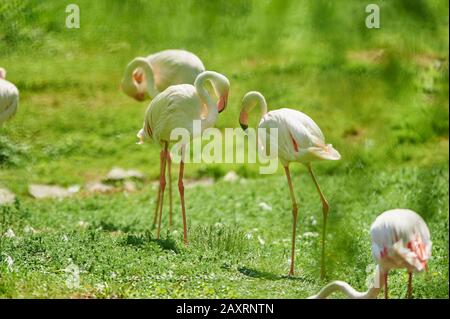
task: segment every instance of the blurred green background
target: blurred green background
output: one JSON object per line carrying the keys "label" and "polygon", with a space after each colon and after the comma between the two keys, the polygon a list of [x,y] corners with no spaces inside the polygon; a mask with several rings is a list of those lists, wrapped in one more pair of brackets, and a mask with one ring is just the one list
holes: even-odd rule
{"label": "blurred green background", "polygon": [[[382,196],[389,183],[377,190],[371,190],[369,180],[376,184],[377,176],[403,176],[405,185],[414,180],[418,188],[405,187],[386,202],[422,209],[421,213],[441,224],[441,248],[448,244],[448,187],[443,181],[448,181],[449,143],[448,39],[449,33],[448,0],[349,1],[239,0],[207,1],[142,0],[74,1],[81,9],[81,28],[66,29],[65,1],[7,0],[0,3],[0,65],[8,70],[8,78],[20,89],[20,106],[16,117],[0,128],[0,184],[15,192],[30,210],[37,209],[27,195],[28,183],[43,183],[63,185],[80,184],[102,177],[114,166],[141,169],[151,181],[158,177],[159,147],[153,144],[136,145],[136,133],[140,129],[148,102],[138,103],[119,91],[119,84],[126,64],[136,56],[144,56],[163,49],[180,48],[194,52],[202,59],[207,69],[223,73],[230,79],[231,87],[228,109],[218,119],[217,128],[237,127],[241,97],[249,90],[259,90],[265,95],[270,109],[289,107],[303,111],[317,122],[327,138],[342,154],[342,161],[316,164],[318,175],[329,182],[328,192],[345,198],[347,204],[361,200],[360,210],[364,206],[361,191]],[[232,169],[245,178],[260,178],[257,165],[191,164],[185,169],[188,177],[212,176],[218,179]],[[365,25],[367,3],[379,4],[381,15],[381,29],[368,29]],[[289,202],[281,170],[276,180],[280,185],[279,196],[283,201],[286,235],[290,226]],[[448,250],[443,249],[439,279],[448,284]],[[373,207],[360,226],[365,229],[380,211]],[[76,201],[71,209],[63,209],[68,215],[84,209]],[[294,175],[307,177],[301,165],[293,165]],[[353,188],[346,188],[344,182],[333,185],[332,179],[347,181]],[[252,194],[260,191],[258,182],[252,182]],[[142,220],[147,223],[149,211],[142,210]],[[192,216],[193,223],[211,222]],[[144,190],[140,195],[147,199],[154,196]],[[405,200],[404,189],[409,191],[411,201]],[[437,178],[440,188],[431,190]],[[315,207],[320,218],[318,199]],[[414,198],[414,190],[423,195]],[[310,196],[315,191],[308,186]],[[298,191],[304,185],[298,182]]]}

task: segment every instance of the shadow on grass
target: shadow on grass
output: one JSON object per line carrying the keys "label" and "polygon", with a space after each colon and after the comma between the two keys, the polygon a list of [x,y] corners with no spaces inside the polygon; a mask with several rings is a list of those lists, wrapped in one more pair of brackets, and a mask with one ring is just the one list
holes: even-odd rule
{"label": "shadow on grass", "polygon": [[153,238],[149,232],[145,234],[138,234],[140,235],[132,234],[128,234],[121,243],[124,245],[128,245],[138,247],[140,247],[150,243],[154,243],[158,245],[161,249],[166,250],[170,250],[178,254],[179,250],[174,239],[170,238],[171,237],[157,239]]}
{"label": "shadow on grass", "polygon": [[244,275],[249,277],[254,278],[269,280],[280,280],[284,279],[293,280],[304,280],[306,279],[302,276],[295,276],[283,275],[275,274],[270,272],[262,271],[256,269],[245,267],[241,267],[237,270]]}

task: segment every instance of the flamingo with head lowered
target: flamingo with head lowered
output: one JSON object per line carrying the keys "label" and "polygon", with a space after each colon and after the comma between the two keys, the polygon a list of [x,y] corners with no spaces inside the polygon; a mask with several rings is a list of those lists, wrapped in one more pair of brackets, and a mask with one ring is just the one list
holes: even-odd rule
{"label": "flamingo with head lowered", "polygon": [[324,273],[325,240],[326,232],[326,225],[329,208],[329,204],[322,192],[315,176],[312,170],[311,163],[318,160],[340,160],[340,154],[333,148],[331,144],[326,144],[324,136],[320,129],[314,121],[304,113],[292,109],[284,108],[267,112],[267,106],[265,98],[261,93],[253,91],[246,94],[242,101],[242,106],[239,121],[243,130],[247,130],[248,126],[248,116],[250,111],[256,106],[260,108],[261,119],[259,123],[259,128],[267,129],[266,137],[272,140],[268,129],[278,129],[277,145],[270,145],[270,147],[276,146],[278,153],[278,157],[281,161],[284,168],[288,183],[292,205],[293,222],[292,241],[291,262],[289,275],[294,275],[294,270],[295,248],[298,207],[291,180],[289,169],[289,162],[299,162],[306,165],[316,187],[322,202],[323,210],[322,256],[321,261],[322,277]]}
{"label": "flamingo with head lowered", "polygon": [[16,114],[17,110],[19,101],[19,92],[16,86],[10,82],[6,80],[6,70],[0,67],[0,126],[6,121]]}
{"label": "flamingo with head lowered", "polygon": [[409,274],[407,295],[410,299],[412,296],[412,279],[413,273],[420,272],[427,268],[427,264],[431,254],[432,242],[431,242],[429,229],[423,219],[416,212],[406,209],[394,209],[385,212],[378,216],[372,225],[370,230],[372,241],[372,254],[378,265],[377,266],[374,285],[365,292],[359,292],[352,288],[348,283],[341,281],[335,281],[327,285],[316,295],[310,297],[310,299],[323,299],[335,291],[339,290],[352,299],[369,299],[376,298],[380,290],[384,285],[385,298],[388,299],[388,274],[391,269],[402,268],[406,268]]}
{"label": "flamingo with head lowered", "polygon": [[[138,136],[142,142],[147,139],[151,139],[162,146],[160,157],[161,164],[160,169],[160,191],[158,195],[157,206],[159,215],[157,235],[158,239],[160,235],[164,194],[166,182],[165,175],[166,159],[169,158],[169,146],[171,133],[174,129],[183,128],[187,130],[190,134],[190,139],[195,138],[194,133],[194,121],[199,120],[201,124],[201,132],[208,128],[213,126],[218,118],[218,114],[224,110],[227,104],[229,89],[230,85],[228,79],[223,75],[219,73],[211,71],[205,71],[197,76],[194,85],[187,84],[183,84],[171,86],[156,96],[150,104],[146,112],[143,127],[139,132]],[[188,244],[185,204],[183,179],[184,173],[184,161],[185,145],[182,145],[181,150],[182,158],[181,158],[178,182],[178,186],[181,200],[181,204],[183,224],[184,243]],[[207,82],[210,82],[214,90],[216,97],[211,96],[206,87]]]}
{"label": "flamingo with head lowered", "polygon": [[163,91],[171,85],[182,84],[193,84],[198,74],[206,70],[201,60],[193,53],[183,50],[164,50],[145,57],[138,57],[134,59],[127,65],[121,84],[122,90],[128,95],[139,101],[143,101],[150,98],[154,98],[158,93]]}

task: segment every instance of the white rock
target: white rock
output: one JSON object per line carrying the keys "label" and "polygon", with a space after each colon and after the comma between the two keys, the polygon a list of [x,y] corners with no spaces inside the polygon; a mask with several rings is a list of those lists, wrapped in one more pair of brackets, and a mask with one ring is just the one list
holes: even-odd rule
{"label": "white rock", "polygon": [[229,171],[223,178],[224,181],[229,182],[233,182],[231,183],[238,181],[239,179],[239,177],[235,171]]}
{"label": "white rock", "polygon": [[272,207],[266,203],[265,202],[261,202],[257,205],[263,210],[268,211],[272,211]]}
{"label": "white rock", "polygon": [[15,195],[7,189],[3,188],[0,188],[0,205],[9,204],[13,203],[15,199]]}
{"label": "white rock", "polygon": [[118,167],[113,167],[108,173],[106,177],[106,180],[117,181],[123,180],[131,178],[134,178],[143,180],[145,177],[143,173],[137,170],[132,169],[128,170],[123,169]]}
{"label": "white rock", "polygon": [[104,184],[100,182],[91,182],[86,185],[86,190],[91,193],[108,193],[114,191],[115,189],[113,186]]}
{"label": "white rock", "polygon": [[31,184],[33,185],[29,185],[29,192],[33,197],[38,199],[47,198],[63,198],[72,195],[67,189],[59,186],[53,185],[49,185]]}
{"label": "white rock", "polygon": [[137,189],[137,187],[135,183],[131,181],[125,181],[123,187],[124,191],[129,192],[135,192]]}
{"label": "white rock", "polygon": [[72,185],[68,187],[67,190],[69,193],[74,194],[79,192],[81,188],[81,186],[79,185]]}

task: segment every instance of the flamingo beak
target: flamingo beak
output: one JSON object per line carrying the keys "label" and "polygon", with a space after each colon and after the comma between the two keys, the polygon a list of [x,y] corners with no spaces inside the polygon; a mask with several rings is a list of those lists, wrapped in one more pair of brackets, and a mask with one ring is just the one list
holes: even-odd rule
{"label": "flamingo beak", "polygon": [[133,77],[137,84],[141,84],[143,81],[143,73],[139,71],[136,71],[133,75]]}
{"label": "flamingo beak", "polygon": [[242,130],[246,131],[248,128],[248,113],[244,111],[243,110],[240,114],[239,120]]}
{"label": "flamingo beak", "polygon": [[220,113],[226,108],[228,100],[228,90],[225,94],[220,97],[217,107],[218,107],[218,112]]}

